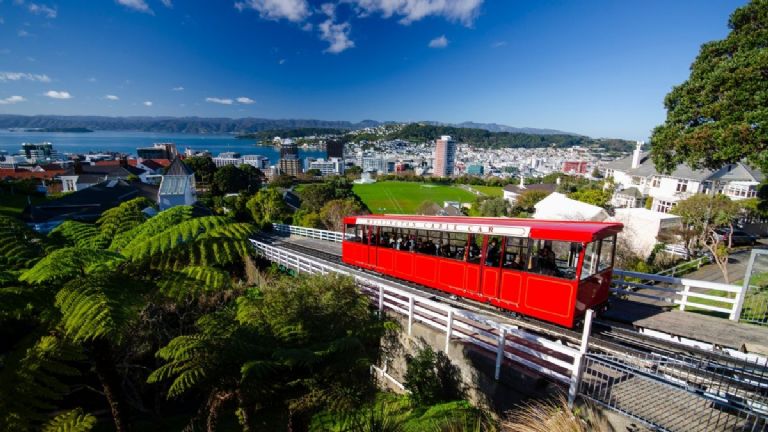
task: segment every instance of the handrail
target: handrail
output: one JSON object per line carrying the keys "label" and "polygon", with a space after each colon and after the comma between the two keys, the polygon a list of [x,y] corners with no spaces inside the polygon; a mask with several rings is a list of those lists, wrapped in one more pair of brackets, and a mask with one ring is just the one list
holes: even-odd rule
{"label": "handrail", "polygon": [[[679,307],[680,311],[684,311],[689,307],[728,314],[730,320],[739,321],[738,304],[738,299],[744,289],[742,286],[661,275],[656,275],[615,269],[613,284],[611,291],[616,294],[646,298],[665,302]],[[671,287],[661,287],[648,282],[661,283],[671,285]],[[626,278],[636,278],[642,282],[635,282],[627,281]],[[717,303],[718,305],[702,303],[701,300],[706,300]],[[638,292],[638,290],[651,291],[653,293]],[[666,296],[654,295],[657,293],[666,293]]]}
{"label": "handrail", "polygon": [[340,232],[303,227],[291,225],[273,223],[272,226],[274,231],[278,233],[290,235],[296,235],[311,238],[327,241],[337,242],[339,243],[343,241],[345,237],[345,234]]}

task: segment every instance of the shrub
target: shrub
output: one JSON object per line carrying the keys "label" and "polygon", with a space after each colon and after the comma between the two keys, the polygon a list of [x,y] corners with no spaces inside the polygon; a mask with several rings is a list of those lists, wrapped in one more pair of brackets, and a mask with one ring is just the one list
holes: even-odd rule
{"label": "shrub", "polygon": [[404,379],[404,386],[411,394],[412,401],[419,406],[433,405],[438,403],[462,399],[464,394],[463,386],[459,369],[452,363],[444,352],[435,352],[429,345],[424,345],[415,356],[407,355],[406,360],[407,367]]}

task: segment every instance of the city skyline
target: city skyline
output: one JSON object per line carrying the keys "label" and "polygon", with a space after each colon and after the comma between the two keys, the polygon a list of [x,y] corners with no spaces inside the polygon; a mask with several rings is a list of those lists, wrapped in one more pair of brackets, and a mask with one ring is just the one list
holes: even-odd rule
{"label": "city skyline", "polygon": [[646,2],[640,5],[581,2],[526,3],[471,0],[429,2],[424,0],[340,0],[321,2],[298,0],[251,0],[211,5],[203,1],[177,2],[170,0],[119,0],[80,5],[43,1],[12,0],[0,3],[0,113],[23,114],[253,117],[346,120],[477,122],[562,130],[597,137],[645,139],[664,118],[663,98],[672,87],[684,81],[701,44],[727,35],[727,16],[744,1],[724,1],[717,4]]}

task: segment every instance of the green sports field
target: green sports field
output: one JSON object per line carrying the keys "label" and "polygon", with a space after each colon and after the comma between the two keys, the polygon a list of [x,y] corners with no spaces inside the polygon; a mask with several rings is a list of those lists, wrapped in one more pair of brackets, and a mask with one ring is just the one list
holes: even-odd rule
{"label": "green sports field", "polygon": [[488,196],[495,197],[503,197],[503,188],[498,186],[488,186],[470,185],[469,187],[482,193]]}
{"label": "green sports field", "polygon": [[373,213],[411,214],[425,201],[434,202],[442,207],[444,201],[458,201],[464,203],[471,203],[475,201],[476,196],[458,187],[406,182],[393,182],[389,181],[370,184],[356,184],[353,188],[354,193],[358,195]]}

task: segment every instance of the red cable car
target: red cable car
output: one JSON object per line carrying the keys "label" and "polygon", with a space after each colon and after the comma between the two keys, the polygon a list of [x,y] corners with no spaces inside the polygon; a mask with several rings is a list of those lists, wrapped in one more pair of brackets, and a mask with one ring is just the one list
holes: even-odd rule
{"label": "red cable car", "polygon": [[524,219],[423,216],[368,215],[344,218],[346,238],[342,246],[342,258],[344,262],[457,295],[492,304],[505,309],[571,328],[588,308],[601,308],[607,304],[612,274],[617,234],[624,228],[621,223],[551,221]]}

